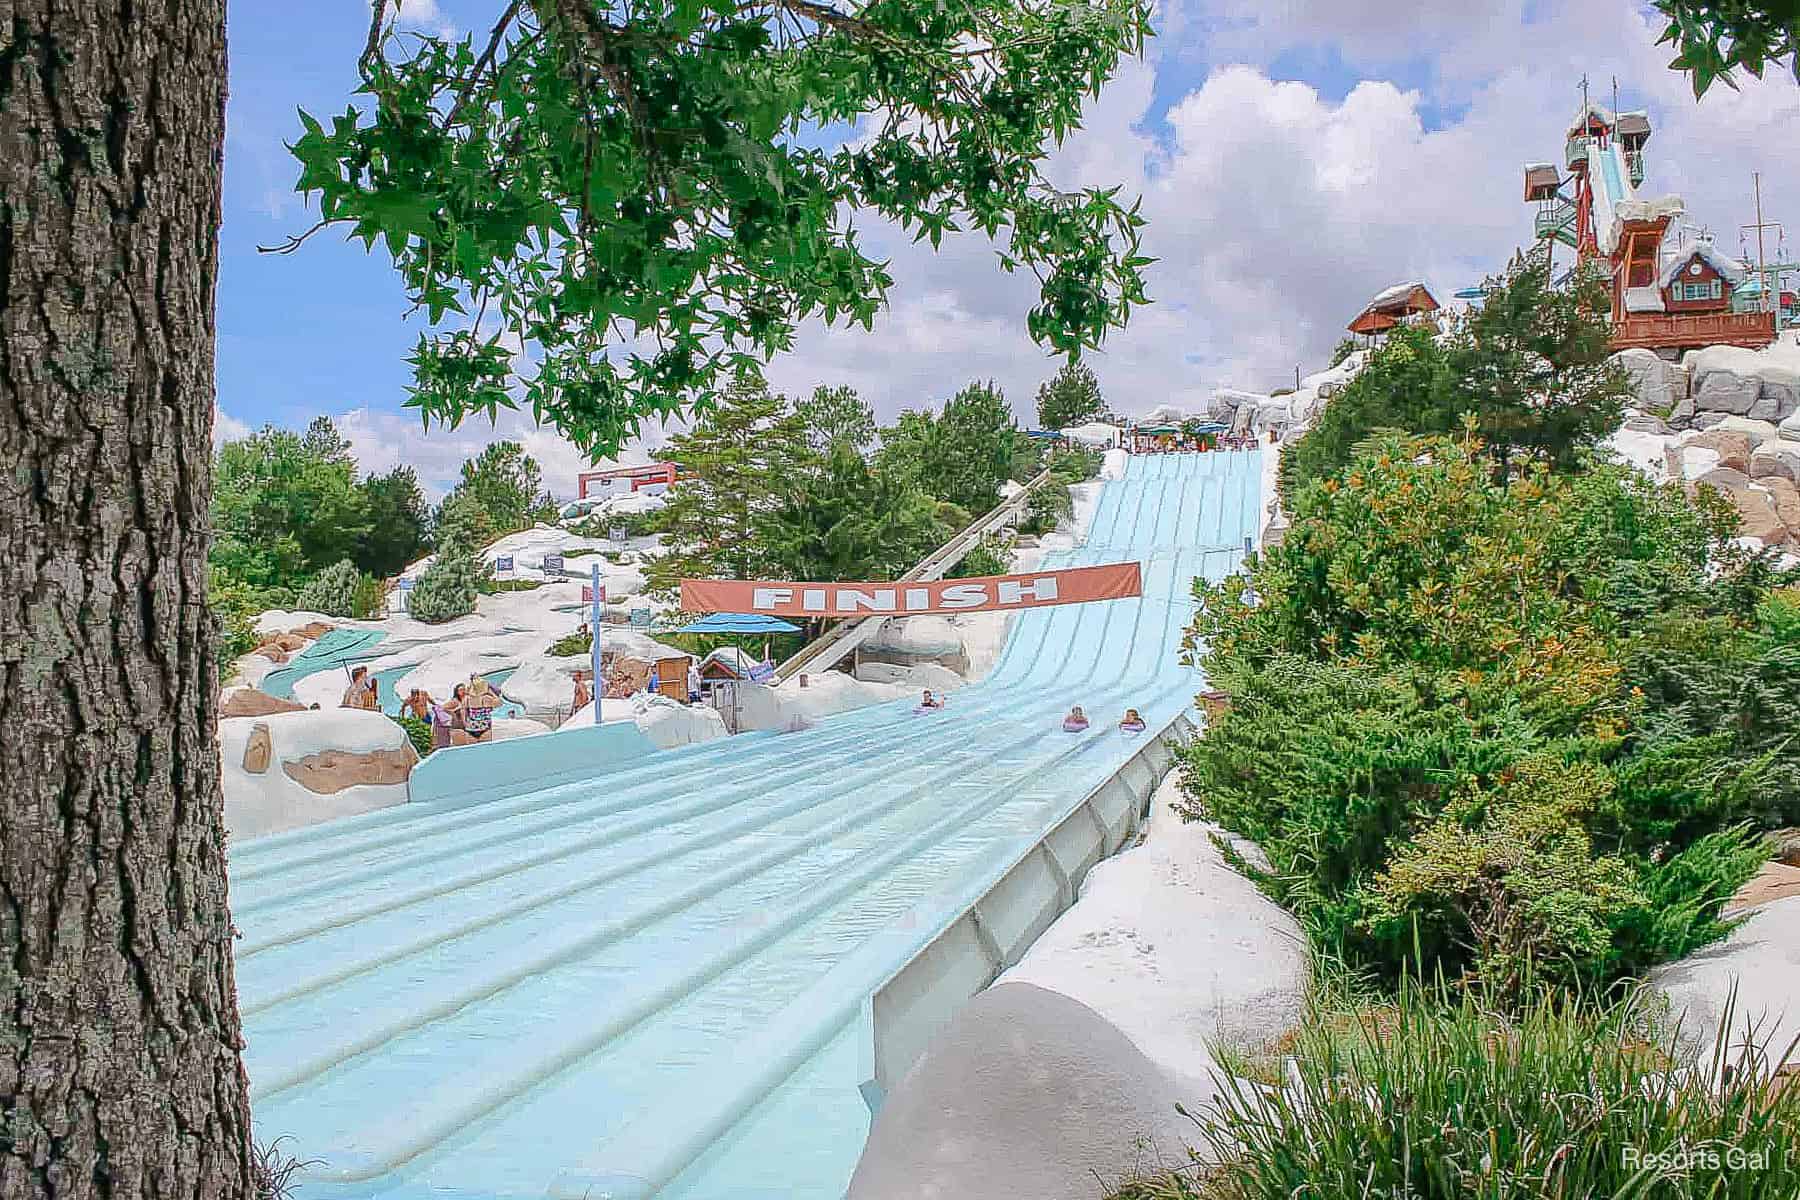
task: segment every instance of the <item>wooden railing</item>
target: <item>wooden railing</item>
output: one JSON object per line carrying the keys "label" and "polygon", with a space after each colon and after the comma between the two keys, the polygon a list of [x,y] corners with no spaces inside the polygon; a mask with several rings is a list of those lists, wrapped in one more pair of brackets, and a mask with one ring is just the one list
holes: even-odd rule
{"label": "wooden railing", "polygon": [[1760,349],[1776,338],[1773,313],[1747,313],[1662,314],[1654,313],[1628,314],[1614,324],[1612,344],[1614,350],[1633,348],[1661,349],[1726,344]]}

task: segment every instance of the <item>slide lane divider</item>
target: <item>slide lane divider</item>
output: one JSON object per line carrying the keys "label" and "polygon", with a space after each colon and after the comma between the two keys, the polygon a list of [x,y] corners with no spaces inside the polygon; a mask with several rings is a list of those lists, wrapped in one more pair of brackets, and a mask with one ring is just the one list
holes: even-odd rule
{"label": "slide lane divider", "polygon": [[[829,774],[818,790],[810,791],[749,817],[683,839],[679,846],[619,860],[604,869],[487,911],[480,918],[435,930],[410,942],[368,954],[316,976],[293,979],[277,991],[246,998],[241,1011],[254,1014],[533,911],[586,890],[623,880],[639,871],[672,862],[692,853],[762,830],[782,820],[840,800],[846,791],[873,780],[894,778],[894,764],[880,764],[843,774]],[[400,898],[358,914],[346,924],[395,911],[473,885],[455,884],[433,889],[424,898]],[[1007,721],[1002,728],[1020,730],[1020,736],[1001,754],[1031,743],[1043,732],[1042,720],[1035,717]],[[239,952],[240,960],[299,939],[295,937],[260,943]],[[584,852],[570,848],[523,867],[521,871]],[[762,776],[759,785],[765,792],[770,779]],[[933,775],[932,782],[948,776]]]}
{"label": "slide lane divider", "polygon": [[[675,822],[703,816],[731,807],[751,795],[767,795],[772,785],[818,778],[816,755],[809,763],[766,775],[701,798],[686,801],[672,809],[648,813],[583,838],[558,842],[554,847],[517,857],[467,874],[441,878],[429,885],[403,892],[383,894],[379,902],[338,910],[325,917],[303,924],[243,938],[236,953],[241,958],[442,896],[619,841]],[[907,750],[920,741],[935,740],[937,719],[952,710],[921,717],[932,722],[890,749]],[[856,781],[875,781],[892,767],[877,764],[853,775]],[[840,789],[850,782],[842,777],[820,781],[820,786]],[[375,870],[357,882],[373,882],[393,872]],[[298,896],[311,895],[314,889],[302,889],[283,898],[290,902]],[[270,906],[272,899],[245,906],[247,912]],[[859,745],[866,757],[866,738]],[[349,880],[339,880],[340,889]],[[823,795],[828,800],[836,791]]]}
{"label": "slide lane divider", "polygon": [[[557,1200],[588,1200],[599,1195],[615,1200],[649,1200],[735,1127],[787,1079],[857,1017],[869,999],[994,889],[1021,861],[1139,756],[1135,754],[1037,831],[1016,841],[1000,869],[972,876],[958,890],[950,908],[957,915],[940,927],[888,928],[857,947],[782,1008],[748,1048],[733,1055],[726,1081],[714,1079],[704,1091],[673,1090],[611,1138],[596,1155],[559,1173],[548,1191]],[[1159,702],[1178,689],[1158,693]]]}

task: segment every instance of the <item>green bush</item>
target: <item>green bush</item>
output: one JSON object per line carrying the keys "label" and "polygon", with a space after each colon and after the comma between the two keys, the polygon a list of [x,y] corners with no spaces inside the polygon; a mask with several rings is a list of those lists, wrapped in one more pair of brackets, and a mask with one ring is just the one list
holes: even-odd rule
{"label": "green bush", "polygon": [[286,587],[255,587],[236,579],[215,563],[209,570],[208,603],[216,624],[220,662],[227,663],[253,650],[261,640],[255,632],[254,621],[261,613],[273,609],[290,609],[294,607],[294,593]]}
{"label": "green bush", "polygon": [[1097,449],[1075,446],[1056,449],[1047,458],[1044,465],[1051,473],[1053,481],[1068,485],[1082,483],[1097,477],[1103,464],[1103,454]]}
{"label": "green bush", "polygon": [[999,535],[989,535],[971,549],[957,565],[946,572],[946,578],[968,578],[1006,574],[1010,569],[1011,541]]}
{"label": "green bush", "polygon": [[[580,537],[610,539],[615,528],[621,529],[627,539],[646,537],[657,531],[655,525],[658,512],[606,514],[597,513],[584,517],[566,525],[568,531]],[[564,557],[569,557],[592,551],[574,551]]]}
{"label": "green bush", "polygon": [[432,731],[430,723],[404,712],[393,718],[406,732],[415,750],[421,759],[429,755],[433,750]]}
{"label": "green bush", "polygon": [[1032,494],[1027,503],[1025,515],[1018,526],[1020,534],[1035,536],[1053,531],[1063,519],[1072,513],[1073,505],[1068,486],[1053,479]]}
{"label": "green bush", "polygon": [[578,631],[567,635],[553,643],[545,652],[552,657],[567,657],[579,654],[590,654],[592,647],[592,634],[585,634]]}
{"label": "green bush", "polygon": [[[1231,702],[1183,753],[1183,785],[1196,813],[1261,843],[1272,869],[1250,874],[1299,917],[1323,951],[1394,981],[1409,967],[1510,985],[1534,962],[1540,974],[1564,981],[1612,979],[1686,953],[1723,933],[1720,906],[1755,870],[1764,852],[1745,832],[1786,743],[1770,728],[1717,730],[1698,723],[1672,683],[1664,695],[1641,683],[1645,662],[1669,663],[1666,637],[1643,610],[1715,628],[1712,639],[1778,662],[1786,609],[1768,594],[1710,511],[1617,467],[1497,481],[1473,440],[1386,438],[1363,450],[1345,473],[1302,490],[1287,538],[1249,563],[1248,574],[1196,591],[1203,603],[1186,645]],[[1751,692],[1766,700],[1774,670]],[[1724,614],[1748,609],[1763,625]]]}
{"label": "green bush", "polygon": [[349,617],[354,603],[356,588],[360,581],[360,575],[353,563],[346,559],[325,568],[300,588],[295,602],[302,611],[319,612],[334,616]]}
{"label": "green bush", "polygon": [[487,576],[482,578],[478,584],[478,588],[481,594],[497,594],[529,591],[534,590],[544,585],[545,580],[512,578],[502,579]]}
{"label": "green bush", "polygon": [[1692,1073],[1678,1070],[1679,1052],[1644,998],[1635,995],[1609,1002],[1539,993],[1510,1018],[1474,995],[1408,988],[1394,1005],[1347,1015],[1316,1014],[1304,1022],[1294,1049],[1294,1083],[1267,1092],[1228,1076],[1218,1100],[1192,1113],[1198,1144],[1219,1147],[1176,1176],[1127,1184],[1115,1200],[1270,1200],[1408,1197],[1420,1200],[1526,1200],[1628,1197],[1632,1200],[1680,1200],[1698,1196],[1760,1200],[1800,1195],[1800,1157],[1789,1152],[1800,1135],[1800,1089],[1782,1089],[1749,1053]]}
{"label": "green bush", "polygon": [[426,623],[441,623],[472,613],[487,573],[484,564],[466,547],[453,543],[441,548],[436,558],[421,576],[408,597],[408,613],[415,618]]}

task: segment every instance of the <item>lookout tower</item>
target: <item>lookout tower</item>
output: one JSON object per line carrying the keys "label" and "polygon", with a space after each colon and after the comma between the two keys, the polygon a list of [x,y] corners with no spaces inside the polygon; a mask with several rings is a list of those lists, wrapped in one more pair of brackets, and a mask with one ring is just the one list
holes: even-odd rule
{"label": "lookout tower", "polygon": [[1775,338],[1773,314],[1730,311],[1730,289],[1743,281],[1744,266],[1713,249],[1710,242],[1675,245],[1667,237],[1672,222],[1685,211],[1682,198],[1672,195],[1646,200],[1637,191],[1646,174],[1645,148],[1653,130],[1646,111],[1616,112],[1585,99],[1566,131],[1562,168],[1543,162],[1528,164],[1524,172],[1524,200],[1537,206],[1534,221],[1539,261],[1551,263],[1558,242],[1576,250],[1576,270],[1588,271],[1607,282],[1612,298],[1613,348],[1641,347],[1670,352],[1727,343],[1760,349]]}

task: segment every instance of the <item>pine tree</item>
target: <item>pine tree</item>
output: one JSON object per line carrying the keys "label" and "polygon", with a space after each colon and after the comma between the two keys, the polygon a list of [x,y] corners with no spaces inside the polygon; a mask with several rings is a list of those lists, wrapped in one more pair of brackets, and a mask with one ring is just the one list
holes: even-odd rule
{"label": "pine tree", "polygon": [[370,477],[360,485],[369,512],[370,530],[357,549],[354,561],[365,570],[383,579],[397,574],[423,550],[427,543],[426,532],[429,521],[429,511],[413,468],[402,465],[384,475]]}
{"label": "pine tree", "polygon": [[811,467],[804,426],[783,397],[771,393],[759,375],[740,373],[717,406],[703,412],[691,430],[672,439],[665,457],[678,466],[681,482],[668,493],[668,503],[656,516],[654,528],[662,537],[663,553],[651,561],[646,572],[651,593],[663,598],[675,595],[681,578],[752,578],[768,559],[756,539],[758,521],[783,502]]}
{"label": "pine tree", "polygon": [[440,505],[436,520],[440,545],[447,540],[464,542],[475,549],[486,545],[495,539],[554,518],[556,508],[543,486],[540,467],[518,442],[504,441],[488,445],[477,457],[463,462],[459,481]]}
{"label": "pine tree", "polygon": [[1039,427],[1048,430],[1061,429],[1091,421],[1103,415],[1106,410],[1096,376],[1085,363],[1067,363],[1039,388],[1036,401]]}
{"label": "pine tree", "polygon": [[1021,435],[1002,391],[991,381],[969,384],[947,403],[937,419],[937,435],[928,464],[932,478],[938,481],[932,493],[979,515],[999,503],[1001,485],[1010,478]]}
{"label": "pine tree", "polygon": [[909,479],[872,467],[845,443],[836,444],[822,468],[805,487],[762,517],[758,524],[758,540],[765,548],[771,568],[782,577],[805,580],[889,580],[898,577],[929,553],[948,533],[938,521],[935,503]]}
{"label": "pine tree", "polygon": [[416,619],[428,623],[441,623],[472,613],[475,609],[481,581],[487,571],[475,550],[466,543],[454,540],[439,548],[437,555],[421,576],[408,597],[407,612]]}
{"label": "pine tree", "polygon": [[795,402],[794,410],[805,426],[808,445],[822,458],[828,455],[834,445],[843,444],[860,455],[866,454],[876,437],[876,422],[872,408],[854,389],[846,386],[828,387],[822,386],[815,389],[809,398]]}

